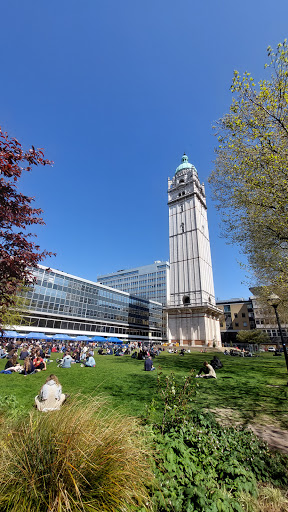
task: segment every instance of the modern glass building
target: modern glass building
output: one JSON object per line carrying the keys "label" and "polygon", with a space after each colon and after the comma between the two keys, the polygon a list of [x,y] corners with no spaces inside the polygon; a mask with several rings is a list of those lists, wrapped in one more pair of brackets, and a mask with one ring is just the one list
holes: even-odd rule
{"label": "modern glass building", "polygon": [[126,292],[118,290],[56,270],[40,265],[34,272],[36,283],[25,293],[27,314],[24,315],[22,325],[15,327],[20,332],[43,332],[48,335],[58,333],[68,334],[73,336],[80,335],[87,335],[114,336],[127,341],[146,341],[153,342],[162,340],[162,305],[157,302],[136,297]]}
{"label": "modern glass building", "polygon": [[125,291],[139,297],[157,301],[164,305],[167,304],[169,293],[169,274],[170,266],[168,262],[164,261],[156,261],[152,264],[127,270],[119,270],[113,273],[98,276],[97,281],[105,285]]}

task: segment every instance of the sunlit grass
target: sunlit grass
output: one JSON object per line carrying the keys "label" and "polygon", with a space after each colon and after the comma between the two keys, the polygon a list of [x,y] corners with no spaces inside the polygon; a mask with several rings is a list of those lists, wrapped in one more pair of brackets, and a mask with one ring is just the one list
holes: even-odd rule
{"label": "sunlit grass", "polygon": [[30,417],[21,422],[11,430],[11,426],[1,431],[6,441],[1,443],[0,458],[0,511],[15,512],[31,511],[44,512],[74,512],[78,511],[87,512],[126,512],[134,507],[146,506],[149,502],[148,492],[144,484],[152,481],[149,449],[136,420],[107,410],[102,400],[84,400],[77,396],[69,404],[63,405],[60,411],[45,413],[32,412]]}
{"label": "sunlit grass", "polygon": [[[34,398],[39,391],[49,373],[55,373],[61,382],[64,393],[68,393],[72,396],[78,393],[84,396],[98,396],[103,393],[108,399],[112,409],[119,408],[128,415],[140,416],[144,414],[146,405],[150,403],[156,392],[157,373],[161,370],[165,375],[173,371],[178,379],[187,375],[192,368],[199,369],[205,359],[211,360],[213,354],[205,354],[197,353],[187,354],[183,357],[166,352],[155,358],[154,364],[156,368],[156,372],[144,372],[144,366],[142,361],[134,360],[129,357],[100,356],[96,355],[96,368],[81,368],[79,364],[72,365],[71,369],[58,368],[55,360],[49,365],[47,371],[26,377],[17,374],[9,375],[0,375],[0,396],[14,395],[19,403],[28,413],[34,402]],[[283,356],[278,358],[270,354],[263,354],[256,358],[237,358],[220,355],[224,367],[217,372],[217,380],[196,379],[199,385],[195,401],[197,405],[210,409],[221,408],[229,408],[239,412],[243,421],[251,421],[264,413],[274,421],[275,419],[284,426],[288,427],[288,407],[287,403],[288,391],[287,383],[288,377]],[[0,360],[0,370],[5,366],[5,360]],[[53,354],[54,359],[59,356]]]}
{"label": "sunlit grass", "polygon": [[244,512],[287,512],[288,508],[288,503],[287,492],[271,486],[265,485],[266,486],[260,485],[259,488],[259,494],[257,498],[247,494],[240,495],[239,500]]}

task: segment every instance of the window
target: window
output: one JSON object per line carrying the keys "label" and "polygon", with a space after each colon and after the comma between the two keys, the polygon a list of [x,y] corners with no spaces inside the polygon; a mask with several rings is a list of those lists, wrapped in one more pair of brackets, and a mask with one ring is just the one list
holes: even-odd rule
{"label": "window", "polygon": [[238,314],[236,313],[234,313],[234,318],[238,318]]}
{"label": "window", "polygon": [[242,313],[242,318],[246,317],[246,313]]}
{"label": "window", "polygon": [[243,322],[243,326],[246,327],[247,327],[247,322]]}
{"label": "window", "polygon": [[239,323],[235,323],[235,327],[239,327]]}

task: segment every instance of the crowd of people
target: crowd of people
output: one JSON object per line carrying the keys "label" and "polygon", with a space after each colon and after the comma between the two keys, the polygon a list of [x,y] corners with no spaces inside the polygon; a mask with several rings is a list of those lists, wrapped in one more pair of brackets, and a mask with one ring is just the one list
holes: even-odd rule
{"label": "crowd of people", "polygon": [[88,347],[85,343],[65,344],[57,344],[50,342],[39,342],[31,340],[29,343],[25,342],[18,345],[10,341],[3,342],[0,347],[0,359],[7,359],[4,369],[1,373],[10,373],[17,372],[26,376],[38,372],[47,370],[47,365],[49,365],[52,353],[56,352],[61,354],[61,358],[57,360],[59,366],[66,368],[70,368],[72,363],[79,363],[83,366],[90,367],[95,367],[94,351],[94,347]]}
{"label": "crowd of people", "polygon": [[46,371],[51,359],[51,354],[56,352],[62,356],[57,359],[57,367],[66,368],[70,368],[73,363],[80,363],[82,367],[95,367],[96,364],[94,356],[96,350],[98,355],[107,356],[120,356],[129,355],[133,358],[144,361],[148,358],[157,356],[165,348],[161,347],[150,347],[144,346],[139,342],[133,342],[128,345],[120,345],[109,343],[100,344],[94,343],[88,344],[85,342],[66,342],[60,343],[32,340],[28,342],[26,341],[17,346],[14,342],[8,340],[3,342],[0,346],[0,359],[3,358],[7,359],[4,370],[0,373],[12,374],[10,373],[17,372],[26,376],[41,371]]}
{"label": "crowd of people", "polygon": [[[19,345],[11,341],[7,340],[0,345],[0,359],[7,359],[4,369],[0,373],[9,374],[16,372],[25,376],[48,370],[47,367],[51,361],[51,354],[56,353],[61,356],[56,359],[58,367],[70,369],[72,365],[79,363],[81,367],[88,367],[92,368],[96,366],[94,355],[95,351],[101,356],[117,356],[130,355],[131,358],[144,361],[144,371],[152,371],[156,369],[153,364],[153,359],[161,353],[166,348],[159,346],[146,346],[136,342],[124,346],[114,345],[108,342],[98,346],[94,343],[88,344],[84,342],[69,342],[59,343],[33,340],[23,342]],[[39,411],[46,412],[60,409],[61,405],[65,402],[67,395],[63,394],[61,385],[56,375],[51,373],[42,387],[39,393],[35,398],[35,406]],[[223,366],[219,359],[215,355],[210,364],[206,361],[196,377],[209,378],[217,378],[215,370]],[[191,352],[182,348],[176,351],[181,357],[187,352]],[[167,352],[172,352],[169,348]]]}

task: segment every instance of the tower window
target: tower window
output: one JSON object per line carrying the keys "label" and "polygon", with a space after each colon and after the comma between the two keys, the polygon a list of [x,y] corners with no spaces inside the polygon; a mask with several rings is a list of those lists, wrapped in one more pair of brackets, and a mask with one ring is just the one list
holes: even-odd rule
{"label": "tower window", "polygon": [[190,303],[190,297],[186,295],[184,295],[182,301],[183,299],[183,304],[185,305],[189,305]]}
{"label": "tower window", "polygon": [[185,181],[182,177],[179,181],[179,184],[182,183],[186,182]]}

